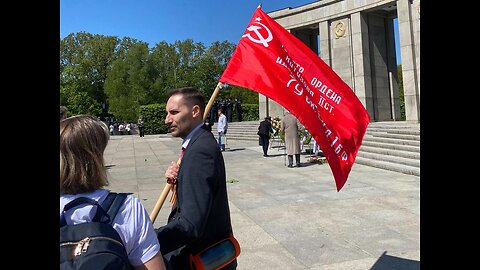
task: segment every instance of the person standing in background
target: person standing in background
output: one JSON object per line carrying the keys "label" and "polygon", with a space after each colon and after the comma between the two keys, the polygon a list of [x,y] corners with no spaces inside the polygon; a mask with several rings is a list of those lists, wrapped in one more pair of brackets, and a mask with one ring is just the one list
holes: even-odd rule
{"label": "person standing in background", "polygon": [[125,126],[125,130],[127,135],[131,135],[131,124],[130,123],[126,123]]}
{"label": "person standing in background", "polygon": [[110,135],[113,136],[114,134],[114,125],[111,123],[109,126]]}
{"label": "person standing in background", "polygon": [[232,119],[233,104],[230,98],[229,97],[226,101],[226,109],[225,113],[226,111],[227,122],[233,122]]}
{"label": "person standing in background", "polygon": [[143,116],[140,116],[138,120],[137,124],[139,131],[139,135],[140,137],[144,137],[144,120]]}
{"label": "person standing in background", "polygon": [[293,155],[295,155],[295,159],[296,163],[295,167],[301,167],[300,158],[301,149],[300,148],[300,139],[298,134],[299,126],[298,120],[289,112],[287,111],[284,116],[281,123],[281,130],[285,135],[285,139],[286,151],[288,159],[288,167],[291,168],[293,167]]}
{"label": "person standing in background", "polygon": [[118,128],[120,135],[125,135],[125,127],[124,123],[120,123],[118,127]]}
{"label": "person standing in background", "polygon": [[241,101],[237,99],[235,99],[235,108],[237,117],[237,121],[240,122],[242,121],[242,110]]}
{"label": "person standing in background", "polygon": [[264,120],[260,122],[258,129],[257,135],[259,135],[260,144],[261,144],[263,152],[263,157],[268,157],[268,153],[267,153],[269,145],[270,135],[272,131],[271,117],[267,116]]}
{"label": "person standing in background", "polygon": [[224,138],[222,138],[227,132],[228,124],[226,116],[223,114],[223,110],[222,107],[219,107],[218,112],[218,121],[217,125],[218,139],[218,144],[221,151],[225,151],[225,145]]}
{"label": "person standing in background", "polygon": [[218,107],[219,102],[216,100],[215,100],[209,113],[210,115],[210,123],[218,122],[217,121],[217,117],[218,117],[217,113],[218,109],[219,105]]}

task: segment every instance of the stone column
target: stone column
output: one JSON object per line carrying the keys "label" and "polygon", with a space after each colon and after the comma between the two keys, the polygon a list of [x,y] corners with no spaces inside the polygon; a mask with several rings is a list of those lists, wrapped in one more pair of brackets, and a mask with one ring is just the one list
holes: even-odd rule
{"label": "stone column", "polygon": [[352,46],[353,56],[354,84],[353,89],[355,93],[368,112],[371,120],[374,121],[374,106],[372,90],[370,59],[368,28],[365,15],[359,12],[358,12],[351,15]]}
{"label": "stone column", "polygon": [[342,19],[331,20],[331,48],[331,58],[332,68],[339,77],[351,88],[353,88],[353,72],[352,68],[353,62],[352,58],[351,29],[350,18],[342,18]]}
{"label": "stone column", "polygon": [[282,118],[284,114],[285,110],[283,107],[273,100],[269,99],[269,98],[259,93],[259,120],[263,120],[267,115],[273,118],[278,117]]}
{"label": "stone column", "polygon": [[330,45],[330,39],[328,21],[324,21],[319,23],[319,30],[320,50],[319,55],[322,60],[328,65],[331,67]]}
{"label": "stone column", "polygon": [[416,0],[413,0],[411,4],[410,0],[399,0],[397,3],[397,9],[399,30],[402,68],[403,85],[406,117],[406,121],[419,122],[420,120],[420,60],[420,11],[419,7],[420,1]]}

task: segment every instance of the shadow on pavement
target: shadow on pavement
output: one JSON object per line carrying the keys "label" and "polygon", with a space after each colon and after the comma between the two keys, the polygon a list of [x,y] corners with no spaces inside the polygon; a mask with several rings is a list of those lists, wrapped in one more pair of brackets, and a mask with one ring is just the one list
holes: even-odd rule
{"label": "shadow on pavement", "polygon": [[420,269],[420,265],[419,261],[418,261],[391,256],[386,254],[387,252],[385,251],[370,269],[371,270],[397,269],[408,270],[418,270]]}
{"label": "shadow on pavement", "polygon": [[244,150],[247,148],[226,148],[224,152],[232,152]]}
{"label": "shadow on pavement", "polygon": [[268,154],[268,157],[273,157],[284,156],[287,154],[282,153],[280,154]]}
{"label": "shadow on pavement", "polygon": [[306,163],[301,163],[301,167],[307,167],[316,165],[320,165],[322,164],[311,162],[304,162]]}

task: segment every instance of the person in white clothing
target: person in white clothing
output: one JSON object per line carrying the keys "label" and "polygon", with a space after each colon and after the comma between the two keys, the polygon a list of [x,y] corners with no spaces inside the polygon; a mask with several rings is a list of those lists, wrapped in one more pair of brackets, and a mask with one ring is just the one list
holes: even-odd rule
{"label": "person in white clothing", "polygon": [[125,135],[125,126],[122,122],[120,125],[119,123],[118,130],[120,134],[121,135]]}
{"label": "person in white clothing", "polygon": [[112,124],[111,123],[109,127],[110,135],[114,135],[114,125]]}
{"label": "person in white clothing", "polygon": [[[80,115],[67,118],[60,122],[60,214],[61,216],[65,205],[71,201],[81,196],[96,200],[101,204],[110,191],[104,187],[108,186],[107,174],[103,154],[109,140],[109,131],[105,124],[94,117],[89,115]],[[127,251],[129,261],[133,269],[162,270],[166,269],[160,249],[160,245],[152,223],[146,210],[138,198],[130,193],[114,219],[113,227],[119,234]],[[81,205],[63,213],[68,225],[91,221],[96,213],[96,207]]]}
{"label": "person in white clothing", "polygon": [[226,116],[223,113],[221,108],[219,108],[218,111],[218,116],[219,116],[217,125],[218,139],[218,144],[221,150],[221,151],[225,151],[225,142],[221,140],[227,132],[228,124]]}

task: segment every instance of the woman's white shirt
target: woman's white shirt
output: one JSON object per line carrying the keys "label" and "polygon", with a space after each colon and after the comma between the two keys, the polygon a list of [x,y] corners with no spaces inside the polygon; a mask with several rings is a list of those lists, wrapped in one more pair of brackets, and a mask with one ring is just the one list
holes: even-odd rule
{"label": "woman's white shirt", "polygon": [[[160,250],[160,245],[152,223],[148,214],[142,203],[134,195],[129,194],[114,219],[113,227],[119,234],[125,246],[130,262],[134,267],[145,263],[155,256]],[[96,213],[96,207],[89,205],[80,205],[80,206],[70,210],[65,213],[65,219],[68,225],[76,224],[91,221]],[[105,189],[101,189],[94,192],[71,195],[60,195],[60,216],[65,205],[71,201],[79,197],[86,197],[98,201],[100,205],[107,196],[109,191]]]}

